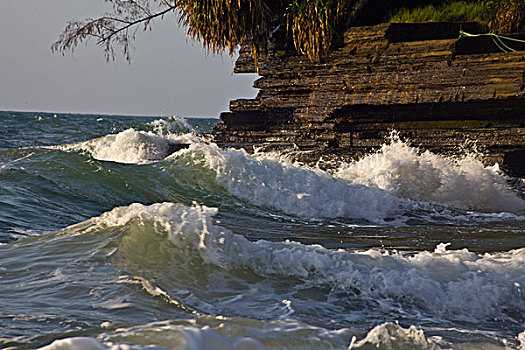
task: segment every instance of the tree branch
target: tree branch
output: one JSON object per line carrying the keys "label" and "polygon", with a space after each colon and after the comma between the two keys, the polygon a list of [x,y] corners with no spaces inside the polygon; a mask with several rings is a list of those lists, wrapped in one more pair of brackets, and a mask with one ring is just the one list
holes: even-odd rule
{"label": "tree branch", "polygon": [[125,59],[130,63],[130,42],[134,39],[136,31],[130,33],[129,28],[144,24],[143,30],[150,28],[152,21],[157,18],[162,17],[168,13],[177,10],[176,2],[170,2],[167,0],[160,0],[162,7],[168,6],[157,12],[152,13],[146,1],[143,6],[140,0],[107,0],[113,3],[114,13],[105,15],[95,19],[87,19],[80,21],[72,21],[68,23],[56,42],[52,44],[51,49],[54,52],[59,52],[63,54],[67,51],[73,51],[82,42],[88,42],[90,38],[97,38],[97,44],[103,48],[106,60],[115,59],[113,44],[121,45]]}
{"label": "tree branch", "polygon": [[[106,41],[111,40],[112,37],[123,31],[124,31],[133,26],[142,23],[148,23],[152,21],[154,19],[162,16],[169,12],[173,11],[177,8],[174,6],[170,6],[170,7],[162,11],[136,20],[131,22],[127,22],[128,23],[124,26],[112,32],[107,36],[100,40],[97,44],[101,44]],[[127,21],[122,21],[120,22],[127,23],[125,22]],[[113,19],[116,20],[118,19]]]}

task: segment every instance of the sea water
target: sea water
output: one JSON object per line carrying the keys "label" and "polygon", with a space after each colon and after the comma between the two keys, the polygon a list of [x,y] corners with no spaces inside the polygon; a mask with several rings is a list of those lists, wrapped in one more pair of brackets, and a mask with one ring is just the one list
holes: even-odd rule
{"label": "sea water", "polygon": [[[484,167],[473,152],[453,159],[421,151],[393,135],[382,148],[355,162],[335,164],[329,171],[289,161],[286,156],[219,148],[204,136],[217,119],[150,118],[36,113],[0,112],[0,348],[99,349],[525,349],[525,204],[522,179],[510,179],[496,166]],[[189,147],[170,155],[169,144],[188,143]]]}

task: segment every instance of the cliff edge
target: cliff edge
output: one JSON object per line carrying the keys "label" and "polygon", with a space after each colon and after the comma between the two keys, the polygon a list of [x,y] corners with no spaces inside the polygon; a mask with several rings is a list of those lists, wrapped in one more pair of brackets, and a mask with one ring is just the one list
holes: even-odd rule
{"label": "cliff edge", "polygon": [[[463,153],[461,146],[468,142],[475,142],[484,162],[490,166],[497,162],[510,175],[525,177],[525,42],[525,34],[514,34],[506,36],[482,35],[484,28],[476,23],[420,23],[414,24],[393,23],[362,27],[352,27],[345,32],[337,49],[332,52],[320,63],[314,63],[296,53],[285,45],[275,46],[259,63],[259,78],[253,85],[260,90],[256,98],[230,101],[230,111],[221,114],[222,123],[217,124],[212,134],[215,142],[224,147],[241,147],[251,151],[257,146],[270,151],[277,149],[292,154],[297,160],[311,163],[323,158],[346,160],[355,159],[382,145],[393,129],[420,149],[448,155]],[[235,73],[256,72],[250,52],[243,49],[236,63]]]}

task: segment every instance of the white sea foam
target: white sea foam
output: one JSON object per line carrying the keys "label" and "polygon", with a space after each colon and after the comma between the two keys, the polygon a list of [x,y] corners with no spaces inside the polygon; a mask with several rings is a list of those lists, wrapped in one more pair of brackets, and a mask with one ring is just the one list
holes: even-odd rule
{"label": "white sea foam", "polygon": [[446,244],[439,245],[434,252],[422,252],[410,255],[373,250],[352,252],[343,250],[333,251],[317,245],[307,245],[291,242],[273,242],[263,241],[253,242],[213,223],[211,218],[217,210],[196,205],[190,207],[172,203],[161,203],[147,206],[136,204],[126,207],[117,208],[93,220],[95,230],[97,226],[119,226],[135,223],[152,225],[156,232],[162,233],[190,259],[197,254],[207,263],[216,265],[226,269],[247,268],[262,276],[273,276],[290,277],[319,286],[323,285],[342,292],[348,291],[379,302],[383,308],[394,309],[401,303],[406,310],[414,309],[440,319],[477,323],[496,318],[516,322],[515,315],[525,313],[525,291],[519,287],[525,285],[525,248],[490,254],[475,254],[465,249],[452,251],[446,250]]}
{"label": "white sea foam", "polygon": [[161,134],[150,131],[138,131],[132,128],[123,131],[117,134],[112,134],[88,141],[75,144],[57,146],[53,147],[59,149],[66,151],[86,151],[94,158],[98,160],[115,162],[129,164],[140,164],[165,159],[170,153],[170,144],[191,142],[196,137],[190,134],[184,135],[168,134],[163,136],[161,131],[157,131]]}
{"label": "white sea foam", "polygon": [[419,349],[423,350],[432,349],[442,349],[435,340],[426,338],[423,331],[412,326],[407,329],[403,328],[397,324],[390,322],[386,322],[375,327],[367,334],[365,338],[353,344],[349,347],[349,350],[356,349],[370,348],[393,349]]}
{"label": "white sea foam", "polygon": [[518,350],[525,350],[525,330],[518,335],[518,339],[520,343],[520,347],[519,345]]}
{"label": "white sea foam", "polygon": [[525,201],[510,189],[503,176],[498,173],[495,168],[484,168],[480,162],[471,157],[455,161],[427,152],[422,153],[398,140],[384,146],[380,152],[367,156],[358,162],[342,165],[332,174],[322,170],[288,162],[278,157],[266,154],[251,155],[242,150],[221,149],[215,145],[194,140],[190,148],[178,153],[176,157],[187,158],[189,165],[201,164],[215,173],[217,183],[228,190],[232,195],[242,198],[256,205],[278,209],[284,213],[310,218],[329,218],[340,217],[366,220],[376,223],[394,222],[401,223],[414,213],[424,211],[439,212],[453,220],[461,218],[450,216],[450,212],[445,212],[448,208],[489,212],[508,212],[516,214],[525,214]]}
{"label": "white sea foam", "polygon": [[312,326],[293,320],[268,320],[262,321],[253,319],[235,318],[220,316],[204,316],[189,320],[177,320],[158,322],[127,328],[118,329],[114,332],[101,335],[100,338],[105,342],[123,341],[140,339],[145,347],[149,343],[164,345],[168,348],[183,349],[229,349],[233,350],[284,349],[317,349],[322,350],[347,348],[351,332],[347,328],[332,330]]}
{"label": "white sea foam", "polygon": [[188,122],[185,118],[176,116],[166,119],[158,119],[148,123],[153,129],[152,131],[157,135],[165,137],[169,137],[175,135],[185,134],[194,132],[194,129]]}
{"label": "white sea foam", "polygon": [[275,208],[289,214],[311,218],[338,217],[367,220],[372,222],[381,223],[401,215],[414,209],[415,202],[401,198],[381,189],[352,184],[340,179],[336,179],[326,172],[280,161],[273,158],[260,158],[254,157],[241,150],[221,150],[217,145],[205,143],[192,134],[178,135],[168,133],[163,135],[167,121],[151,122],[156,132],[146,132],[129,129],[114,135],[110,135],[74,145],[60,146],[63,150],[81,150],[89,152],[95,159],[136,164],[163,159],[168,155],[170,143],[191,143],[190,149],[181,151],[176,157],[180,159],[189,157],[189,166],[202,165],[215,172],[217,183],[227,189],[231,194],[249,201],[256,205]]}
{"label": "white sea foam", "polygon": [[[114,335],[110,335],[102,334],[99,339],[88,337],[77,337],[57,340],[47,346],[40,348],[39,350],[120,350],[151,349],[210,350],[260,350],[264,349],[263,345],[258,341],[250,338],[242,337],[225,337],[208,326],[200,327],[184,325],[152,324],[133,328],[117,330]],[[128,342],[125,342],[128,338],[137,344],[130,345]],[[162,345],[148,344],[153,341]],[[118,340],[109,342],[108,338]]]}
{"label": "white sea foam", "polygon": [[516,338],[512,340],[512,344],[507,340],[494,337],[491,340],[470,342],[451,343],[447,341],[440,336],[426,336],[424,331],[413,325],[405,329],[397,323],[390,322],[386,322],[376,326],[368,332],[364,338],[358,341],[354,338],[349,346],[348,350],[368,349],[374,349],[403,350],[407,349],[428,350],[447,350],[452,349],[475,350],[481,349],[502,350],[507,350],[514,349],[521,350],[525,348],[525,332],[519,334]]}
{"label": "white sea foam", "polygon": [[[344,349],[343,341],[349,338],[351,332],[347,329],[333,330],[331,331],[302,324],[287,319],[286,323],[266,321],[264,325],[254,320],[230,319],[220,316],[216,318],[209,317],[199,318],[195,321],[158,322],[127,328],[120,328],[113,332],[103,333],[96,338],[86,337],[77,337],[57,340],[39,350],[122,350],[155,349],[205,350],[240,350],[285,349]],[[493,342],[487,343],[463,343],[458,347],[437,336],[427,337],[423,331],[414,326],[404,328],[395,323],[385,322],[371,329],[363,339],[359,340],[354,336],[349,340],[348,350],[373,349],[403,350],[407,349],[428,350],[454,349],[459,348],[469,350],[483,349],[504,350],[511,349],[502,342],[499,346]],[[522,350],[524,342],[517,349]],[[521,333],[517,340],[521,340]]]}
{"label": "white sea foam", "polygon": [[428,152],[422,152],[394,137],[390,143],[383,145],[379,151],[363,158],[356,162],[341,165],[334,173],[335,177],[344,179],[350,183],[380,188],[402,196],[418,200],[431,201],[459,208],[487,212],[502,212],[525,213],[525,201],[517,196],[509,187],[504,176],[499,171],[497,165],[492,167],[486,167],[472,155],[467,154],[462,158],[448,158]]}
{"label": "white sea foam", "polygon": [[101,342],[93,338],[87,337],[75,337],[73,338],[61,339],[55,341],[49,345],[39,348],[39,350],[103,350],[108,349]]}
{"label": "white sea foam", "polygon": [[90,153],[94,159],[130,164],[138,164],[151,161],[164,159],[169,154],[169,139],[164,137],[159,136],[151,132],[138,131],[133,129],[128,129],[117,134],[113,134],[88,141],[76,144],[56,146],[55,148],[67,151],[85,151]]}
{"label": "white sea foam", "polygon": [[[468,326],[491,325],[496,318],[511,328],[520,329],[525,311],[525,294],[521,287],[525,284],[525,248],[490,254],[478,254],[465,250],[447,250],[447,244],[439,244],[434,251],[406,254],[384,251],[329,250],[317,245],[307,245],[291,242],[250,241],[214,223],[212,217],[218,210],[197,205],[187,206],[176,203],[158,203],[148,206],[137,204],[117,208],[80,225],[93,233],[118,228],[126,233],[125,244],[115,244],[121,255],[117,260],[128,259],[124,251],[138,253],[131,245],[149,246],[156,255],[154,267],[145,264],[139,269],[147,276],[156,276],[152,283],[142,277],[140,282],[148,293],[157,298],[172,298],[175,305],[182,303],[191,311],[194,307],[172,292],[168,281],[161,278],[172,274],[172,268],[183,262],[195,268],[206,266],[200,273],[212,274],[206,280],[213,280],[214,271],[220,271],[221,279],[233,270],[236,276],[255,273],[265,280],[285,280],[288,290],[303,285],[331,290],[338,294],[336,304],[345,299],[370,300],[386,315],[392,315],[403,309],[404,318],[412,312],[416,319],[447,325],[454,324],[464,325],[469,335]],[[80,345],[86,344],[94,349],[154,348],[203,349],[236,349],[289,348],[310,349],[345,348],[352,343],[352,349],[445,349],[456,348],[458,340],[442,339],[436,336],[429,336],[414,326],[403,327],[389,322],[381,324],[364,334],[362,330],[344,328],[333,330],[308,325],[289,318],[295,316],[297,298],[291,293],[285,299],[278,297],[276,301],[283,310],[283,318],[271,321],[241,320],[202,314],[205,310],[196,307],[192,319],[155,323],[124,328],[107,325],[96,338],[59,340],[45,350],[66,348],[83,349]],[[525,340],[524,333],[505,340],[490,336],[489,332],[487,345],[492,349],[503,349],[507,340],[515,347]],[[122,305],[125,301],[118,299],[99,306],[111,308]],[[265,290],[258,292],[279,295],[282,291],[272,291],[271,283],[264,283]],[[362,311],[365,323],[370,313],[365,305],[363,310],[353,310],[354,315]],[[457,347],[464,349],[477,349],[475,344]],[[149,268],[161,269],[149,274]],[[165,289],[158,289],[157,283],[164,285]],[[162,259],[174,259],[175,264]],[[159,252],[168,249],[169,255]],[[148,260],[140,257],[137,262]],[[360,335],[352,342],[352,336]],[[160,241],[163,248],[156,246]],[[166,247],[164,239],[170,242]]]}
{"label": "white sea foam", "polygon": [[159,136],[149,132],[137,131],[133,129],[129,129],[113,136],[107,136],[96,141],[86,144],[86,148],[92,155],[95,159],[127,163],[140,163],[145,161],[158,160],[165,158],[168,153],[169,143],[168,139]]}
{"label": "white sea foam", "polygon": [[357,184],[350,184],[343,180],[335,178],[326,172],[319,169],[315,169],[280,161],[274,158],[258,158],[248,154],[244,151],[231,149],[222,150],[217,145],[197,142],[191,145],[189,149],[178,152],[177,156],[180,162],[186,160],[187,164],[204,166],[214,172],[218,184],[227,189],[229,193],[259,206],[274,208],[288,214],[309,218],[341,217],[367,220],[372,222],[381,223],[410,211],[417,205],[414,201],[402,198],[382,189],[372,188]]}
{"label": "white sea foam", "polygon": [[162,321],[126,328],[121,328],[101,334],[96,338],[84,337],[79,337],[57,340],[39,350],[100,350],[169,349],[192,350],[251,350],[274,349],[340,349],[346,347],[349,334],[348,329],[336,330],[332,331],[302,324],[292,320],[280,321],[261,321],[246,319],[230,319],[221,316],[215,317],[207,316],[191,320]]}
{"label": "white sea foam", "polygon": [[89,153],[94,158],[98,160],[115,162],[129,164],[140,164],[165,159],[170,153],[170,144],[179,143],[188,143],[195,142],[197,139],[190,124],[184,118],[178,117],[174,117],[167,119],[160,119],[152,121],[147,124],[150,131],[137,130],[130,128],[116,134],[111,134],[84,142],[79,143],[55,146],[50,148],[58,149],[66,151],[84,151]]}
{"label": "white sea foam", "polygon": [[[525,201],[510,189],[505,177],[498,172],[496,167],[487,168],[472,156],[454,160],[427,152],[421,152],[397,139],[393,139],[390,144],[384,145],[380,151],[351,164],[343,164],[332,173],[288,162],[281,158],[270,155],[250,155],[242,150],[222,149],[212,143],[205,143],[193,134],[178,135],[179,127],[185,128],[182,120],[172,120],[158,120],[150,123],[154,130],[148,132],[131,129],[78,144],[59,147],[66,150],[87,150],[95,159],[138,164],[163,159],[168,156],[170,143],[191,143],[190,148],[179,152],[174,157],[181,161],[187,160],[187,166],[203,166],[213,171],[218,184],[225,188],[233,195],[249,201],[255,205],[274,208],[285,213],[310,218],[332,218],[339,217],[367,220],[376,223],[395,220],[402,222],[401,216],[419,211],[437,209],[430,201],[444,207],[485,212],[508,212],[518,214],[525,214]],[[178,130],[171,130],[174,121]]]}

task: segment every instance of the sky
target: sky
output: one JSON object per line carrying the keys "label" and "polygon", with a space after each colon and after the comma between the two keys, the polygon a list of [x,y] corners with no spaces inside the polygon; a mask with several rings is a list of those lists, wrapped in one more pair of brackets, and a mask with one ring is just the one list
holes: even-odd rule
{"label": "sky", "polygon": [[233,66],[231,58],[226,54],[219,56],[208,55],[199,43],[188,42],[183,28],[179,28],[173,14],[155,22],[151,31],[137,33],[130,65],[119,55],[116,61],[106,62],[103,51],[92,42],[87,45],[81,44],[73,54],[68,53],[64,56],[51,52],[50,47],[63,30],[68,20],[100,16],[107,10],[103,0],[0,0],[0,110],[31,111],[67,113],[120,114],[168,116],[201,116],[218,117],[221,111],[227,111],[229,100],[240,98],[253,98],[257,92],[252,85],[257,76],[253,74],[232,74]]}

